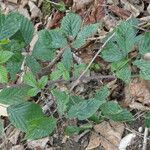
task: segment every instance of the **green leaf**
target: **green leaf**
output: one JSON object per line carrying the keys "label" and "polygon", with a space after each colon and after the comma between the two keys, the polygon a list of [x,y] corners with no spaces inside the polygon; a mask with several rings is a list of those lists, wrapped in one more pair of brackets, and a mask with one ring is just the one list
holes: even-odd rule
{"label": "green leaf", "polygon": [[114,61],[111,65],[111,70],[118,78],[122,80],[126,83],[129,83],[131,79],[131,70],[129,68],[128,61],[130,60],[126,58],[119,61],[115,62]]}
{"label": "green leaf", "polygon": [[61,115],[63,115],[67,109],[67,104],[69,101],[69,95],[64,92],[60,91],[55,89],[55,90],[52,91],[53,95],[55,96],[57,105],[58,111]]}
{"label": "green leaf", "polygon": [[131,79],[131,70],[130,70],[128,65],[126,65],[121,69],[116,71],[115,74],[118,78],[122,80],[126,83],[129,83]]}
{"label": "green leaf", "polygon": [[65,134],[69,136],[70,136],[76,133],[77,134],[81,131],[80,127],[74,126],[69,126],[65,128]]}
{"label": "green leaf", "polygon": [[0,24],[0,40],[7,38],[9,38],[16,33],[19,29],[19,19],[16,15],[15,13],[11,13],[5,17],[5,20],[3,15],[0,16],[1,17],[2,17],[1,21],[2,21]]}
{"label": "green leaf", "polygon": [[83,100],[83,101],[73,105],[68,112],[68,118],[78,118],[80,120],[84,120],[90,117],[99,109],[100,105],[104,104],[100,101],[95,99],[91,99],[93,100]]}
{"label": "green leaf", "polygon": [[96,24],[91,24],[83,27],[79,33],[77,37],[77,39],[80,38],[78,39],[82,38],[85,39],[91,37],[94,33],[95,35],[95,33],[98,29],[100,27],[100,23],[94,23]]}
{"label": "green leaf", "polygon": [[38,79],[38,87],[41,89],[43,89],[46,85],[48,81],[48,77],[47,76],[43,76],[39,81]]}
{"label": "green leaf", "polygon": [[7,83],[8,81],[8,75],[7,77],[8,73],[5,67],[1,66],[0,67],[0,83]]}
{"label": "green leaf", "polygon": [[123,109],[115,102],[109,101],[111,102],[108,102],[102,105],[101,108],[102,113],[106,118],[111,119],[115,121],[132,121],[133,119],[133,117],[131,113],[125,109]]}
{"label": "green leaf", "polygon": [[37,95],[38,94],[40,90],[36,87],[33,88],[28,91],[28,95],[32,97]]}
{"label": "green leaf", "polygon": [[127,53],[125,51],[121,51],[117,45],[111,42],[109,42],[104,49],[103,49],[101,54],[103,59],[108,62],[115,62],[120,60],[126,57]]}
{"label": "green leaf", "polygon": [[36,59],[32,56],[29,56],[29,54],[26,58],[26,65],[29,67],[33,74],[34,74],[38,73],[41,68],[40,64],[38,63]]}
{"label": "green leaf", "polygon": [[54,55],[55,49],[51,47],[52,43],[52,38],[48,31],[46,30],[41,30],[38,35],[39,35],[38,41],[36,43],[33,50],[32,55],[37,59],[39,59],[43,61],[47,61],[53,59]]}
{"label": "green leaf", "polygon": [[12,57],[13,53],[9,51],[0,51],[0,64],[7,62],[11,57]]}
{"label": "green leaf", "polygon": [[74,48],[79,48],[84,45],[85,45],[86,41],[86,39],[90,37],[95,34],[95,33],[98,29],[100,27],[100,23],[95,23],[97,24],[91,24],[83,27],[79,33],[78,34],[76,39],[72,44]]}
{"label": "green leaf", "polygon": [[149,128],[150,128],[150,112],[147,112],[145,122],[145,126]]}
{"label": "green leaf", "polygon": [[99,100],[103,102],[106,102],[106,100],[110,93],[108,87],[106,86],[104,86],[99,89],[101,90],[97,90],[95,95],[95,99]]}
{"label": "green leaf", "polygon": [[38,118],[40,117],[36,118],[28,122],[29,125],[28,128],[25,138],[28,139],[33,140],[45,137],[52,133],[54,130],[56,126],[56,119],[52,118],[44,117]]}
{"label": "green leaf", "polygon": [[[86,69],[87,65],[82,63],[83,64],[76,65],[78,64],[74,64],[74,68],[73,73],[74,77],[79,77],[80,74]],[[91,72],[88,70],[87,73],[88,74]]]}
{"label": "green leaf", "polygon": [[14,126],[22,131],[27,132],[29,123],[30,120],[34,120],[36,118],[40,118],[44,115],[43,114],[41,107],[37,104],[30,102],[22,102],[22,103],[8,107],[7,111],[8,113],[8,117],[11,122]]}
{"label": "green leaf", "polygon": [[70,71],[70,70],[73,65],[73,60],[72,53],[70,48],[66,48],[63,54],[63,57],[61,62],[62,62],[65,68],[69,71]]}
{"label": "green leaf", "polygon": [[134,27],[137,25],[137,21],[133,19],[130,20],[122,22],[114,29],[113,34],[114,32],[114,37],[107,43],[105,48],[103,49],[101,54],[103,59],[109,62],[115,62],[120,60],[124,58],[128,55],[128,53],[132,51],[134,47],[137,42],[136,33],[137,35],[137,29]]}
{"label": "green leaf", "polygon": [[150,53],[150,32],[146,32],[139,43],[139,50],[140,54],[145,55],[143,54]]}
{"label": "green leaf", "polygon": [[9,72],[11,79],[12,80],[16,80],[17,76],[17,72],[18,74],[21,70],[22,61],[18,62],[9,61],[8,63],[7,61],[6,67],[8,72]]}
{"label": "green leaf", "polygon": [[67,45],[67,41],[65,37],[60,29],[56,29],[52,30],[49,30],[48,32],[51,37],[52,41],[51,45],[49,45],[53,48],[57,49],[58,48],[62,48],[66,46]]}
{"label": "green leaf", "polygon": [[19,32],[20,30],[21,35],[23,38],[26,44],[29,44],[31,41],[33,37],[34,30],[34,26],[33,26],[32,22],[22,15],[20,15],[20,27]]}
{"label": "green leaf", "polygon": [[32,87],[37,87],[38,85],[38,84],[35,77],[31,72],[26,72],[28,73],[24,74],[23,79],[24,83]]}
{"label": "green leaf", "polygon": [[67,68],[65,68],[64,64],[60,62],[59,62],[56,67],[56,71],[55,69],[51,74],[51,79],[53,80],[60,79],[58,78],[63,77],[63,79],[68,80],[69,80],[70,76],[69,72],[68,72]]}
{"label": "green leaf", "polygon": [[72,13],[68,13],[62,20],[61,25],[62,31],[63,29],[67,36],[70,36],[74,38],[76,37],[79,31],[81,26],[81,21],[82,23],[80,16],[76,14]]}
{"label": "green leaf", "polygon": [[141,60],[137,60],[134,62],[132,63],[137,66],[140,70],[140,75],[143,79],[148,80],[150,80],[150,62],[148,61]]}
{"label": "green leaf", "polygon": [[23,102],[29,98],[28,93],[28,92],[30,88],[29,86],[17,86],[19,87],[14,87],[4,88],[0,93],[0,103],[8,105],[18,104],[17,103]]}

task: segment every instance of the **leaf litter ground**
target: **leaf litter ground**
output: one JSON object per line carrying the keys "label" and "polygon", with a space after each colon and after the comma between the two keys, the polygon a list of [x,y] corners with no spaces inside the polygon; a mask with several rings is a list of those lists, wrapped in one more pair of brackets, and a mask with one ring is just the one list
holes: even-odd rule
{"label": "leaf litter ground", "polygon": [[[9,135],[3,141],[1,138],[3,149],[53,149],[60,149],[64,150],[77,149],[81,150],[86,149],[90,149],[91,146],[93,150],[104,149],[109,150],[111,146],[112,150],[117,148],[119,144],[118,139],[119,137],[119,141],[124,137],[130,133],[135,133],[136,137],[131,140],[129,145],[126,149],[135,150],[141,150],[143,146],[144,128],[143,117],[144,115],[142,111],[149,110],[149,90],[150,92],[149,84],[142,81],[138,79],[132,83],[127,87],[121,80],[116,80],[106,79],[99,81],[99,79],[95,79],[90,81],[84,81],[87,83],[82,84],[75,89],[75,92],[81,95],[85,98],[88,98],[95,93],[92,93],[101,86],[102,82],[108,85],[111,89],[110,95],[111,99],[117,100],[120,105],[125,108],[130,108],[137,119],[135,122],[127,124],[118,123],[116,126],[120,126],[121,129],[115,130],[112,124],[107,122],[99,123],[100,129],[98,130],[96,125],[93,130],[86,130],[83,132],[78,133],[69,138],[64,135],[64,131],[62,127],[67,126],[71,122],[69,122],[63,118],[61,118],[56,131],[53,136],[52,136],[47,139],[43,140],[41,145],[31,143],[28,141],[22,142],[23,137],[22,133],[16,134],[13,135],[14,129],[9,123],[5,117],[3,118],[6,129],[6,135]],[[72,8],[72,10],[79,14],[84,20],[84,24],[95,23],[101,21],[104,25],[104,29],[98,37],[93,37],[87,45],[81,49],[78,53],[77,62],[80,57],[84,63],[89,63],[93,57],[95,52],[99,49],[100,45],[99,40],[103,39],[107,33],[113,29],[117,25],[119,21],[123,19],[128,19],[132,15],[138,18],[141,22],[142,26],[139,26],[141,32],[147,32],[150,28],[149,24],[146,22],[149,22],[150,9],[150,4],[149,0],[134,1],[132,0],[129,1],[125,0],[120,1],[116,0],[115,1],[107,0],[81,0],[83,1],[76,0],[72,1],[64,0],[67,9]],[[12,11],[17,10],[27,17],[32,20],[35,25],[36,31],[45,28],[50,29],[58,27],[60,25],[60,21],[65,14],[53,5],[49,5],[49,1],[22,1],[8,0],[8,2],[0,2],[3,11]],[[37,100],[42,99],[46,102],[40,101],[40,103],[44,109],[45,113],[52,113],[59,118],[58,114],[56,112],[56,105],[52,102],[50,95],[49,97],[44,95],[43,97],[36,97]],[[109,71],[107,70],[108,64],[101,59],[102,58],[96,57],[95,63],[99,64],[101,68],[101,73],[105,75],[109,75]],[[74,120],[70,124],[79,125],[83,125],[87,123],[86,121],[78,121]],[[93,69],[93,74],[95,75],[99,73],[95,66]],[[103,132],[105,126],[107,126],[108,134],[105,135]],[[62,89],[67,88],[62,84],[57,85]],[[148,150],[150,146],[150,142],[148,139],[147,146]],[[45,3],[50,7],[44,7]],[[58,1],[51,1],[57,4]],[[92,139],[95,141],[91,144]],[[146,89],[141,91],[140,89]]]}

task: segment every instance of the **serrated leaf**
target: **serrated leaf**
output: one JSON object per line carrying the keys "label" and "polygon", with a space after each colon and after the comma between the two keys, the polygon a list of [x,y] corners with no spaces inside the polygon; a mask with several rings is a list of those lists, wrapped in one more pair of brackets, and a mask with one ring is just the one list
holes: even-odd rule
{"label": "serrated leaf", "polygon": [[32,97],[37,95],[38,94],[40,90],[39,89],[35,87],[36,88],[33,88],[28,91],[28,95]]}
{"label": "serrated leaf", "polygon": [[53,95],[55,96],[57,105],[58,111],[62,116],[67,109],[67,104],[69,101],[69,95],[64,92],[60,91],[59,91],[55,89],[55,90],[52,91]]}
{"label": "serrated leaf", "polygon": [[48,77],[47,76],[43,76],[39,81],[38,79],[38,87],[41,89],[43,89],[46,85],[48,81]]}
{"label": "serrated leaf", "polygon": [[125,59],[127,58],[120,60],[121,61],[113,62],[111,65],[111,70],[118,78],[122,80],[126,83],[129,83],[131,78],[131,69],[130,71],[128,63],[129,59]]}
{"label": "serrated leaf", "polygon": [[7,62],[11,57],[12,57],[13,53],[9,51],[0,51],[0,64]]}
{"label": "serrated leaf", "polygon": [[65,37],[60,29],[55,29],[53,30],[49,30],[48,33],[50,34],[52,41],[51,45],[50,46],[55,49],[60,48],[62,48],[66,46],[67,45],[67,41]]}
{"label": "serrated leaf", "polygon": [[102,105],[101,108],[102,113],[106,118],[111,119],[115,121],[132,121],[133,119],[133,117],[131,113],[125,109],[123,109],[115,102],[111,102],[113,101],[109,102],[108,102]]}
{"label": "serrated leaf", "polygon": [[14,126],[22,131],[26,132],[28,129],[29,122],[30,120],[34,120],[35,118],[39,118],[40,116],[40,119],[43,115],[43,113],[41,107],[37,104],[30,102],[22,102],[22,103],[8,107],[7,111],[8,113],[8,117],[11,122]]}
{"label": "serrated leaf", "polygon": [[8,105],[11,105],[26,101],[29,97],[28,94],[28,92],[30,88],[29,86],[17,86],[19,87],[14,87],[4,88],[0,93],[0,103]]}
{"label": "serrated leaf", "polygon": [[125,21],[121,23],[114,29],[113,34],[114,32],[114,37],[107,43],[105,48],[103,49],[102,54],[102,58],[107,61],[110,62],[114,62],[119,61],[127,56],[128,54],[134,47],[137,42],[136,33],[137,35],[137,29],[135,27],[137,23],[138,22],[133,20],[135,19],[130,19],[132,20]]}
{"label": "serrated leaf", "polygon": [[6,67],[8,72],[9,72],[11,79],[12,80],[16,80],[17,74],[18,73],[22,70],[21,69],[22,61],[18,62],[9,61],[8,63],[7,61]]}
{"label": "serrated leaf", "polygon": [[38,118],[40,117],[36,118],[35,119],[28,122],[29,125],[28,128],[25,138],[28,139],[33,140],[45,137],[47,136],[53,132],[56,126],[56,119],[52,118],[44,117]]}
{"label": "serrated leaf", "polygon": [[70,36],[74,38],[76,37],[79,31],[81,26],[81,21],[82,23],[80,16],[76,14],[72,13],[68,13],[62,20],[61,25],[62,31],[63,29],[67,36]]}
{"label": "serrated leaf", "polygon": [[34,47],[32,54],[34,57],[43,61],[47,61],[52,59],[54,55],[55,49],[51,47],[52,43],[52,38],[48,31],[46,30],[41,30],[39,33],[39,38]]}
{"label": "serrated leaf", "polygon": [[83,100],[83,101],[73,105],[68,112],[68,118],[78,118],[80,120],[84,120],[92,116],[99,108],[102,103],[101,102],[101,101],[94,99],[90,100]]}
{"label": "serrated leaf", "polygon": [[94,98],[101,101],[106,102],[106,100],[110,93],[108,87],[106,86],[104,86],[99,89],[101,90],[97,90]]}
{"label": "serrated leaf", "polygon": [[34,30],[34,26],[33,26],[32,22],[22,15],[20,15],[20,27],[19,32],[20,30],[21,35],[23,38],[26,44],[29,44],[31,41],[33,37]]}
{"label": "serrated leaf", "polygon": [[70,71],[71,67],[73,64],[73,60],[72,53],[70,48],[66,48],[64,52],[62,57],[63,57],[61,62],[62,62],[65,68],[69,71]]}
{"label": "serrated leaf", "polygon": [[115,44],[111,42],[109,42],[104,49],[103,49],[101,54],[103,59],[108,62],[116,62],[124,58],[125,58],[127,53],[125,51],[121,51],[116,44]]}
{"label": "serrated leaf", "polygon": [[53,80],[60,79],[58,78],[63,77],[63,79],[68,80],[69,80],[70,76],[70,73],[69,72],[62,62],[59,62],[56,67],[56,68],[51,74],[51,79]]}
{"label": "serrated leaf", "polygon": [[140,75],[143,79],[148,80],[150,80],[150,62],[148,61],[141,60],[137,60],[134,62],[132,63],[137,66],[140,70]]}
{"label": "serrated leaf", "polygon": [[5,67],[1,66],[0,67],[0,83],[7,83],[8,81],[8,73]]}
{"label": "serrated leaf", "polygon": [[11,13],[5,17],[5,20],[3,16],[2,18],[3,18],[1,23],[0,24],[1,25],[0,28],[0,40],[7,38],[9,38],[16,33],[19,29],[19,19],[16,15],[15,13]]}
{"label": "serrated leaf", "polygon": [[146,32],[139,43],[139,50],[140,54],[145,55],[143,54],[150,53],[150,32]]}
{"label": "serrated leaf", "polygon": [[24,83],[32,87],[37,87],[38,85],[38,84],[35,77],[32,73],[33,72],[26,72],[28,73],[24,74],[23,79]]}
{"label": "serrated leaf", "polygon": [[73,47],[75,48],[79,48],[84,45],[85,45],[86,41],[86,39],[90,37],[95,34],[95,33],[98,29],[100,27],[100,23],[95,23],[97,24],[91,24],[83,27],[79,33],[78,34],[76,39],[72,44]]}
{"label": "serrated leaf", "polygon": [[34,74],[38,73],[41,68],[39,63],[37,61],[33,56],[29,56],[29,54],[26,58],[26,64],[31,70],[33,74]]}
{"label": "serrated leaf", "polygon": [[116,71],[115,74],[118,78],[122,80],[126,83],[129,83],[131,79],[131,70],[130,70],[128,65],[126,65],[121,69]]}

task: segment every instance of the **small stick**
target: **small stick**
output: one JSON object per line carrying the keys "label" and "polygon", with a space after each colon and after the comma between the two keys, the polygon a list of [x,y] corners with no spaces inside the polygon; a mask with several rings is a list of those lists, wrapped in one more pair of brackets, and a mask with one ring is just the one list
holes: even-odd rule
{"label": "small stick", "polygon": [[144,137],[142,150],[146,150],[147,148],[147,140],[148,132],[148,128],[146,126],[144,133]]}
{"label": "small stick", "polygon": [[84,71],[75,82],[72,86],[70,90],[71,93],[72,91],[75,87],[76,86],[79,84],[80,80],[82,77],[82,76],[86,75],[85,74],[88,70],[98,55],[106,45],[113,37],[115,34],[114,32],[106,41],[101,47],[95,55],[91,61],[88,65],[86,69]]}

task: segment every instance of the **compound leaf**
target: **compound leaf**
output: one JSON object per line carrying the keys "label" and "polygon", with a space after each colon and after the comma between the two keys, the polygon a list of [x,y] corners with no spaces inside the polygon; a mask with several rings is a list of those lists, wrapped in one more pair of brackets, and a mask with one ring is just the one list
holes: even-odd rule
{"label": "compound leaf", "polygon": [[61,25],[62,30],[65,32],[67,36],[72,36],[74,39],[76,37],[79,31],[81,26],[81,21],[82,23],[80,16],[76,14],[72,13],[68,13],[62,20]]}

